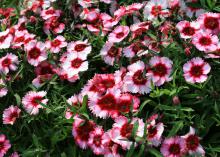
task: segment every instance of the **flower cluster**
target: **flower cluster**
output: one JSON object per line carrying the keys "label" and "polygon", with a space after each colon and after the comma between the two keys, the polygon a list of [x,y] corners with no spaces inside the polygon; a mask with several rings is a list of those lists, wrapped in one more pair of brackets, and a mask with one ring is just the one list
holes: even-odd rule
{"label": "flower cluster", "polygon": [[[95,155],[102,155],[106,157],[121,157],[133,149],[139,149],[142,144],[145,148],[158,150],[165,157],[182,157],[186,155],[205,156],[205,151],[200,144],[199,129],[192,119],[198,115],[188,119],[184,111],[195,111],[190,108],[181,109],[180,101],[177,95],[183,90],[192,86],[202,90],[201,84],[209,81],[211,69],[212,60],[220,58],[220,43],[219,39],[220,29],[220,13],[207,12],[201,8],[193,7],[187,4],[197,4],[198,0],[151,0],[125,5],[117,0],[80,0],[72,2],[66,9],[70,8],[71,16],[59,7],[59,2],[55,0],[24,1],[24,9],[20,10],[19,16],[15,16],[15,10],[11,8],[0,8],[0,27],[0,97],[7,98],[6,102],[11,102],[10,97],[17,99],[3,108],[2,121],[4,125],[13,125],[20,119],[39,116],[65,108],[62,121],[72,122],[72,135],[76,144],[83,149],[90,148]],[[171,126],[167,119],[171,117],[178,121],[180,115],[187,119],[186,126],[179,127],[174,134],[167,134]],[[163,102],[159,100],[162,95],[173,96],[174,104],[180,108],[174,109],[176,115],[166,112],[173,111],[171,107],[163,108]],[[0,157],[4,156],[12,146],[4,133],[0,135]],[[52,92],[59,94],[65,106],[59,101],[59,109],[51,109],[56,102]],[[13,89],[13,85],[22,80],[27,81],[21,90]],[[143,107],[148,103],[154,101],[147,98],[155,99],[156,103],[151,104],[148,109]],[[18,157],[20,152],[13,152],[10,157]],[[105,12],[98,6],[103,6],[110,9]],[[191,130],[183,136],[185,132],[183,128]],[[71,90],[75,92],[70,94]],[[181,133],[177,132],[183,129]]]}

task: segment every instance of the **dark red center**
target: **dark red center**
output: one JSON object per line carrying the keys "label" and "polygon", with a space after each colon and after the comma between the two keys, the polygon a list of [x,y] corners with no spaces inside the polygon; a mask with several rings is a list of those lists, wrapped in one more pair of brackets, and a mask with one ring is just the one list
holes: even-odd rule
{"label": "dark red center", "polygon": [[8,67],[12,62],[11,63],[11,59],[7,58],[5,58],[2,62],[2,66],[4,67]]}
{"label": "dark red center", "polygon": [[120,38],[119,39],[123,37],[125,35],[124,32],[120,32],[116,34],[116,38]]}
{"label": "dark red center", "polygon": [[167,73],[167,69],[165,65],[161,63],[158,64],[154,66],[156,67],[153,68],[154,74],[155,75],[162,77],[166,75]]}
{"label": "dark red center", "polygon": [[101,136],[100,135],[96,135],[93,140],[93,142],[97,147],[101,146]]}
{"label": "dark red center", "polygon": [[31,103],[32,105],[36,107],[37,106],[38,106],[43,99],[41,96],[36,96],[32,98]]}
{"label": "dark red center", "polygon": [[40,56],[41,52],[40,49],[39,49],[36,47],[32,48],[28,53],[29,57],[35,59],[36,59]]}
{"label": "dark red center", "polygon": [[151,125],[152,126],[148,127],[148,135],[147,133],[148,138],[153,138],[157,133],[157,128]]}
{"label": "dark red center", "polygon": [[115,46],[113,46],[109,49],[108,54],[110,57],[116,57],[119,53],[118,47],[117,49]]}
{"label": "dark red center", "polygon": [[140,47],[144,46],[140,43],[139,42],[135,43],[132,47],[132,51],[136,53],[140,51],[142,48]]}
{"label": "dark red center", "polygon": [[170,154],[177,155],[181,154],[180,153],[180,145],[175,143],[173,144],[171,144],[169,148],[169,150]]}
{"label": "dark red center", "polygon": [[203,70],[201,65],[196,65],[192,66],[192,67],[190,71],[190,74],[195,77],[199,77],[203,74]]}
{"label": "dark red center", "polygon": [[139,71],[135,72],[132,78],[134,83],[138,85],[144,85],[147,81],[147,79],[144,75],[142,70],[137,70]]}
{"label": "dark red center", "polygon": [[199,144],[199,140],[197,136],[195,135],[190,135],[186,140],[186,144],[188,149],[191,150],[196,150],[198,148]]}
{"label": "dark red center", "polygon": [[52,43],[51,41],[51,46],[54,47],[58,47],[61,43],[61,41],[57,39],[55,39]]}
{"label": "dark red center", "polygon": [[87,46],[86,44],[77,44],[75,47],[75,51],[80,52],[84,50]]}
{"label": "dark red center", "polygon": [[54,14],[55,12],[55,10],[51,9],[49,10],[48,10],[44,13],[47,14]]}
{"label": "dark red center", "polygon": [[121,100],[117,105],[117,109],[121,112],[126,113],[130,111],[130,108],[132,104],[132,99],[129,99],[125,100]]}
{"label": "dark red center", "polygon": [[204,46],[207,46],[211,44],[212,42],[212,40],[208,37],[202,37],[199,39],[199,43]]}
{"label": "dark red center", "polygon": [[102,110],[114,110],[116,106],[116,100],[114,96],[115,95],[113,95],[109,93],[109,94],[104,95],[101,99],[99,99],[97,103]]}
{"label": "dark red center", "polygon": [[193,27],[187,26],[189,27],[184,27],[182,31],[182,33],[186,35],[191,36],[195,34],[195,29]]}
{"label": "dark red center", "polygon": [[127,123],[123,125],[120,132],[121,134],[121,136],[129,138],[131,135],[133,127],[133,124],[129,124]]}
{"label": "dark red center", "polygon": [[218,18],[212,17],[206,17],[204,20],[204,26],[208,29],[214,30],[219,28],[219,23]]}
{"label": "dark red center", "polygon": [[23,36],[16,38],[14,42],[18,42],[16,43],[23,42],[25,40],[24,36]]}
{"label": "dark red center", "polygon": [[84,61],[79,58],[75,58],[77,59],[72,60],[71,65],[73,68],[79,68],[83,62]]}
{"label": "dark red center", "polygon": [[78,137],[79,138],[83,141],[88,141],[89,137],[89,133],[94,130],[94,124],[88,121],[84,122],[84,124],[79,126],[79,127],[76,128],[76,130]]}
{"label": "dark red center", "polygon": [[158,16],[160,13],[162,9],[162,7],[160,6],[153,6],[151,12],[151,14],[155,15],[153,16]]}

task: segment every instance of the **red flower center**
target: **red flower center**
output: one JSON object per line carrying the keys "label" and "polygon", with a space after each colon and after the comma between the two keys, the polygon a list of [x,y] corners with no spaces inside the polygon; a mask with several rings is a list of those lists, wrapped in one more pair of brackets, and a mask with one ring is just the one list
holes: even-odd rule
{"label": "red flower center", "polygon": [[41,52],[40,49],[39,49],[36,47],[32,48],[28,53],[29,57],[35,59],[36,59],[40,56]]}
{"label": "red flower center", "polygon": [[12,121],[13,119],[18,118],[18,113],[16,112],[12,112],[10,115],[9,119]]}
{"label": "red flower center", "polygon": [[154,71],[154,75],[156,75],[162,77],[166,75],[167,73],[167,68],[164,64],[160,63],[156,65],[155,66],[153,70]]}
{"label": "red flower center", "polygon": [[117,109],[121,112],[126,113],[130,111],[130,108],[132,104],[132,99],[129,99],[125,100],[121,100],[117,105]]}
{"label": "red flower center", "polygon": [[49,66],[46,66],[42,67],[40,71],[40,75],[51,74],[53,73],[52,68]]}
{"label": "red flower center", "polygon": [[79,58],[75,58],[77,59],[72,60],[71,65],[73,68],[79,68],[83,62],[84,61]]}
{"label": "red flower center", "polygon": [[77,136],[78,134],[77,138],[79,138],[83,141],[88,141],[89,137],[89,133],[94,130],[94,124],[88,121],[85,121],[84,124],[83,124],[76,128]]}
{"label": "red flower center", "polygon": [[74,47],[75,51],[79,52],[84,50],[87,46],[86,44],[79,44],[75,45],[75,49]]}
{"label": "red flower center", "polygon": [[171,144],[169,148],[169,152],[174,155],[179,155],[180,153],[180,145],[175,143],[174,143],[172,144]]}
{"label": "red flower center", "polygon": [[125,35],[124,32],[120,32],[116,34],[116,38],[120,38],[119,39],[123,37]]}
{"label": "red flower center", "polygon": [[188,149],[191,150],[196,150],[199,145],[199,140],[197,136],[195,135],[190,135],[186,140],[186,144]]}
{"label": "red flower center", "polygon": [[140,47],[144,46],[139,42],[135,43],[134,44],[132,47],[132,51],[136,53],[140,51],[142,48]]}
{"label": "red flower center", "polygon": [[93,140],[93,142],[97,147],[101,146],[101,138],[102,140],[101,135],[96,135]]}
{"label": "red flower center", "polygon": [[44,99],[40,96],[36,96],[32,98],[31,104],[36,107],[37,105],[38,107],[39,103]]}
{"label": "red flower center", "polygon": [[2,62],[2,66],[4,67],[8,67],[12,62],[11,63],[11,59],[7,58],[5,58]]}
{"label": "red flower center", "polygon": [[7,36],[1,36],[0,39],[0,43],[4,42],[5,40],[6,37],[7,39]]}
{"label": "red flower center", "polygon": [[219,28],[219,25],[218,18],[212,17],[206,17],[204,20],[204,26],[208,29],[214,30]]}
{"label": "red flower center", "polygon": [[121,134],[121,136],[129,138],[131,135],[133,127],[133,124],[129,124],[127,123],[123,125],[120,132]]}
{"label": "red flower center", "polygon": [[182,31],[182,33],[186,35],[191,36],[195,34],[195,29],[193,27],[187,26],[189,27],[184,27]]}
{"label": "red flower center", "polygon": [[51,9],[49,10],[48,10],[44,13],[47,14],[54,14],[55,12],[55,10]]}
{"label": "red flower center", "polygon": [[199,39],[199,43],[202,45],[207,46],[211,44],[212,42],[211,38],[209,37],[202,37]]}
{"label": "red flower center", "polygon": [[114,78],[112,79],[105,79],[100,82],[105,86],[106,89],[111,88],[115,85],[115,83]]}
{"label": "red flower center", "polygon": [[151,125],[152,126],[148,127],[148,135],[147,133],[148,137],[149,138],[153,138],[157,133],[157,128]]}
{"label": "red flower center", "polygon": [[99,99],[97,103],[102,110],[114,110],[116,106],[116,100],[114,96],[115,95],[113,95],[109,93],[110,94],[107,94],[100,99]]}
{"label": "red flower center", "polygon": [[162,7],[160,6],[153,6],[151,12],[152,15],[157,16],[159,15],[162,9]]}
{"label": "red flower center", "polygon": [[22,36],[17,38],[16,38],[14,42],[16,43],[17,41],[17,43],[22,42],[25,40],[24,36]]}
{"label": "red flower center", "polygon": [[61,41],[57,39],[55,39],[52,43],[51,41],[51,46],[54,47],[58,47],[61,43]]}
{"label": "red flower center", "polygon": [[0,150],[3,150],[4,148],[4,142],[0,142]]}
{"label": "red flower center", "polygon": [[134,83],[138,85],[144,85],[147,81],[147,79],[144,75],[142,70],[137,70],[139,71],[135,72],[132,78]]}
{"label": "red flower center", "polygon": [[203,74],[203,70],[201,65],[195,65],[191,68],[190,73],[191,75],[195,77],[199,77]]}
{"label": "red flower center", "polygon": [[108,54],[110,57],[116,57],[119,53],[119,49],[114,46],[113,46],[109,49]]}

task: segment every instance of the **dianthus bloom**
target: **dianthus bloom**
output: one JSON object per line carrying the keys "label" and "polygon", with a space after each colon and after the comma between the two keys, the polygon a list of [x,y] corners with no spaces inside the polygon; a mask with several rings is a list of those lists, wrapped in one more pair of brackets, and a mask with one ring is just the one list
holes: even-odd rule
{"label": "dianthus bloom", "polygon": [[159,86],[165,83],[166,82],[168,82],[172,80],[172,77],[170,76],[172,71],[172,67],[173,63],[169,58],[165,57],[161,57],[155,56],[156,57],[152,57],[149,62],[150,66],[150,70],[149,70],[147,75],[150,76],[151,76],[152,80],[155,84],[155,85]]}
{"label": "dianthus bloom", "polygon": [[15,71],[17,68],[18,62],[19,64],[18,57],[16,55],[9,53],[7,55],[1,58],[0,59],[0,71],[6,74],[10,71],[9,70]]}
{"label": "dianthus bloom", "polygon": [[186,147],[187,150],[190,155],[197,155],[197,154],[201,156],[204,156],[205,154],[205,152],[201,145],[200,146],[199,140],[200,140],[198,136],[195,133],[195,129],[191,127],[190,128],[189,134],[188,132],[187,134],[181,137],[184,139],[185,139]]}
{"label": "dianthus bloom", "polygon": [[27,93],[22,99],[22,103],[24,107],[25,110],[31,115],[37,115],[39,113],[39,109],[44,107],[42,105],[42,104],[46,105],[48,101],[48,99],[43,98],[45,97],[47,93],[44,91],[34,92],[36,91],[31,91]]}
{"label": "dianthus bloom", "polygon": [[180,33],[181,38],[188,39],[192,37],[197,31],[198,33],[198,31],[200,27],[199,23],[197,22],[181,21],[176,25],[176,26]]}
{"label": "dianthus bloom", "polygon": [[4,134],[0,134],[0,147],[1,145],[0,150],[0,157],[3,157],[11,147],[11,145],[9,141],[10,140],[7,140],[5,135]]}
{"label": "dianthus bloom", "polygon": [[2,97],[6,95],[7,95],[8,92],[8,88],[7,90],[6,85],[4,81],[2,80],[4,79],[0,79],[0,97]]}
{"label": "dianthus bloom", "polygon": [[13,37],[10,33],[10,31],[8,28],[6,31],[2,32],[0,32],[0,49],[5,49],[10,47],[11,45],[12,39],[13,41]]}
{"label": "dianthus bloom", "polygon": [[201,83],[207,80],[207,74],[210,72],[211,68],[209,64],[205,62],[202,58],[198,57],[192,59],[191,60],[184,64],[183,69],[184,73],[184,77],[187,82],[194,83]]}
{"label": "dianthus bloom", "polygon": [[16,106],[10,106],[10,107],[4,110],[3,115],[3,124],[9,124],[13,125],[17,118],[19,118],[21,110]]}
{"label": "dianthus bloom", "polygon": [[108,41],[113,43],[117,43],[120,42],[126,38],[129,33],[129,27],[127,26],[119,26],[117,27],[109,34]]}
{"label": "dianthus bloom", "polygon": [[194,35],[193,34],[192,41],[193,45],[199,50],[201,51],[208,52],[212,52],[216,50],[217,50],[217,48],[219,41],[218,37],[216,35],[212,35],[207,32],[201,31],[199,32]]}
{"label": "dianthus bloom", "polygon": [[60,52],[61,49],[67,46],[67,42],[65,42],[65,38],[62,36],[61,35],[57,36],[54,40],[50,41],[48,41],[46,42],[46,46],[52,53],[56,53]]}
{"label": "dianthus bloom", "polygon": [[175,137],[168,138],[164,140],[160,150],[164,157],[182,157],[184,155],[185,151],[185,140],[182,138],[177,136]]}

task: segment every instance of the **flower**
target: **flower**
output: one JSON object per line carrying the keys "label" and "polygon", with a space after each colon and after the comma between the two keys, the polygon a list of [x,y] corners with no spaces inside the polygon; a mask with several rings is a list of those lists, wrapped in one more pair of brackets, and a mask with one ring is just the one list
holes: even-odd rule
{"label": "flower", "polygon": [[109,34],[108,39],[109,42],[116,43],[120,42],[126,38],[129,33],[129,27],[127,26],[118,26]]}
{"label": "flower", "polygon": [[119,58],[121,55],[122,48],[119,48],[115,47],[113,43],[108,42],[106,43],[105,44],[101,50],[100,54],[104,60],[105,62],[106,63],[113,66],[114,62],[119,60]]}
{"label": "flower", "polygon": [[212,34],[216,34],[220,33],[220,14],[218,13],[205,13],[201,15],[200,15],[197,20],[199,24],[200,24],[202,29],[204,29],[204,31]]}
{"label": "flower", "polygon": [[199,143],[199,137],[195,135],[195,129],[191,127],[190,128],[189,134],[188,132],[187,134],[181,137],[184,139],[185,139],[186,147],[187,150],[190,155],[196,155],[205,156],[205,152],[201,145]]}
{"label": "flower", "polygon": [[10,47],[11,45],[12,39],[13,41],[13,37],[10,33],[10,30],[8,29],[2,32],[0,32],[0,49],[6,49]]}
{"label": "flower", "polygon": [[54,16],[48,19],[44,22],[44,28],[43,26],[44,31],[46,34],[50,34],[50,30],[51,31],[53,32],[51,33],[58,34],[63,32],[65,28],[65,24],[64,23],[60,23],[59,21],[59,17]]}
{"label": "flower", "polygon": [[78,74],[80,72],[86,71],[88,68],[88,61],[86,61],[86,56],[81,56],[76,53],[68,53],[67,57],[63,63],[62,62],[62,67],[65,72],[67,73],[68,77],[73,77],[73,76]]}
{"label": "flower", "polygon": [[206,32],[200,31],[202,32],[199,32],[194,35],[193,34],[192,41],[193,45],[199,50],[201,51],[208,52],[212,52],[216,50],[218,45],[219,41],[218,37],[216,35],[212,35],[207,32]]}
{"label": "flower", "polygon": [[7,95],[8,91],[9,90],[5,87],[7,87],[4,81],[2,80],[4,79],[0,79],[0,97],[2,97],[6,95]]}
{"label": "flower", "polygon": [[88,141],[90,137],[90,132],[92,132],[95,128],[95,123],[92,121],[82,119],[77,115],[75,115],[74,118],[72,133],[76,142],[79,146],[80,148],[85,149],[88,147]]}
{"label": "flower", "polygon": [[0,157],[3,157],[11,147],[10,141],[5,138],[7,137],[3,134],[0,134],[0,147],[1,145],[0,150]]}
{"label": "flower", "polygon": [[176,26],[180,33],[181,38],[187,39],[192,38],[193,35],[197,33],[200,28],[200,26],[198,22],[181,21],[180,21]]}
{"label": "flower", "polygon": [[116,143],[122,146],[123,150],[124,148],[125,150],[130,148],[133,142],[129,141],[129,139],[131,136],[133,128],[135,124],[138,124],[137,132],[136,132],[135,136],[142,137],[144,132],[144,124],[142,120],[137,118],[133,118],[130,123],[127,118],[123,116],[122,116],[115,118],[115,123],[113,124],[113,128],[111,129],[109,134],[111,139]]}
{"label": "flower", "polygon": [[17,68],[18,63],[19,65],[18,57],[15,55],[11,53],[7,53],[4,57],[0,58],[0,71],[6,74],[10,71],[9,70],[15,71]]}
{"label": "flower", "polygon": [[19,157],[19,154],[16,152],[15,152],[11,154],[10,157]]}
{"label": "flower", "polygon": [[41,103],[45,105],[47,104],[48,100],[48,99],[43,98],[45,97],[47,93],[44,91],[34,92],[36,91],[29,91],[22,99],[22,103],[24,107],[25,110],[31,115],[37,115],[39,113],[39,109],[44,107],[41,104]]}
{"label": "flower", "polygon": [[47,59],[47,55],[45,47],[45,46],[46,45],[41,42],[31,42],[26,46],[27,56],[28,63],[34,66],[36,66],[41,62]]}
{"label": "flower", "polygon": [[50,52],[55,53],[56,53],[60,52],[61,48],[63,48],[67,46],[67,42],[65,42],[65,38],[62,36],[61,35],[57,36],[54,40],[50,41],[47,41],[46,44],[47,49],[51,50],[50,51]]}
{"label": "flower", "polygon": [[52,17],[60,17],[61,13],[61,10],[55,10],[53,9],[55,8],[51,7],[46,10],[41,11],[41,14],[40,14],[43,19],[46,20],[51,18]]}
{"label": "flower", "polygon": [[15,122],[17,118],[19,118],[21,110],[16,106],[12,106],[14,105],[11,106],[8,108],[4,110],[3,115],[3,124],[9,124],[13,125]]}
{"label": "flower", "polygon": [[144,69],[145,71],[146,69],[145,65],[143,61],[138,61],[128,66],[128,71],[125,76],[123,82],[124,82],[123,89],[124,92],[138,93],[142,94],[146,94],[150,92],[151,88],[151,83],[149,78],[148,80],[147,74],[144,73]]}
{"label": "flower", "polygon": [[67,47],[67,52],[70,53],[75,53],[80,57],[86,58],[88,55],[89,54],[90,54],[92,49],[89,43],[88,44],[88,40],[83,40],[85,41],[80,41],[70,42]]}
{"label": "flower", "polygon": [[209,73],[211,69],[210,65],[203,60],[203,59],[199,57],[194,57],[196,58],[192,58],[191,60],[184,64],[183,69],[184,73],[184,77],[187,82],[194,83],[202,83],[202,82],[206,81],[208,76],[206,75]]}
{"label": "flower", "polygon": [[[81,106],[82,102],[82,97],[79,96],[81,95],[74,95],[68,99],[67,102],[68,104],[72,106],[77,107]],[[74,113],[72,112],[71,111],[69,107],[68,107],[66,111],[65,116],[66,119],[71,119],[69,118],[73,117]]]}
{"label": "flower", "polygon": [[163,142],[161,147],[160,150],[164,157],[182,157],[185,152],[185,140],[183,138],[176,136],[177,137],[166,138]]}
{"label": "flower", "polygon": [[132,33],[132,39],[133,39],[141,35],[149,29],[151,22],[147,21],[143,22],[135,23],[134,24],[130,26],[130,29]]}
{"label": "flower", "polygon": [[152,80],[155,84],[156,86],[160,86],[164,84],[166,82],[168,82],[172,80],[172,77],[170,76],[172,71],[172,67],[173,63],[169,58],[165,57],[164,57],[155,56],[151,58],[149,62],[150,66],[150,70],[148,71],[147,75],[152,78]]}
{"label": "flower", "polygon": [[167,16],[168,14],[169,16],[169,10],[167,9],[168,5],[167,1],[165,0],[152,0],[148,2],[147,3],[144,9],[144,18],[152,21],[159,17],[161,17],[162,18]]}
{"label": "flower", "polygon": [[143,51],[144,44],[142,42],[138,41],[133,43],[129,46],[124,48],[123,51],[124,56],[128,58],[132,58],[136,55],[137,55],[141,52]]}

